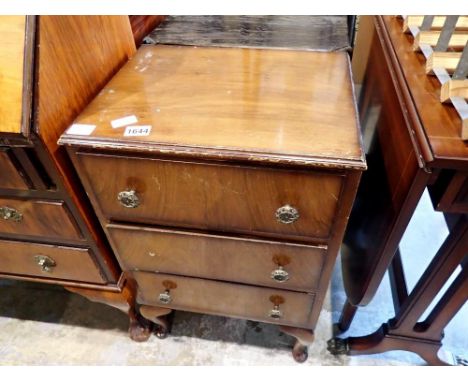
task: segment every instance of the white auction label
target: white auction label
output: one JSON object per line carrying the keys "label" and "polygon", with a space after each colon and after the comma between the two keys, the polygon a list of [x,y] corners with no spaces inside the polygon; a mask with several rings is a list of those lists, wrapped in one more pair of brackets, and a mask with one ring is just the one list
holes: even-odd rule
{"label": "white auction label", "polygon": [[96,127],[96,125],[86,124],[73,124],[66,132],[67,134],[78,135],[89,135],[93,132]]}
{"label": "white auction label", "polygon": [[111,126],[114,128],[119,128],[125,126],[126,126],[137,123],[138,121],[137,117],[134,115],[130,115],[132,116],[128,116],[117,119],[111,121]]}
{"label": "white auction label", "polygon": [[140,126],[127,126],[124,132],[124,136],[147,136],[150,134],[152,126],[148,125],[144,125]]}

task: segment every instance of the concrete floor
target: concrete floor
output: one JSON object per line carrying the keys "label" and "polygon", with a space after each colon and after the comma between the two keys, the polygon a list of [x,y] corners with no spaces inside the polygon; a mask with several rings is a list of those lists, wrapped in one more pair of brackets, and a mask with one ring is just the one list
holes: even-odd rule
{"label": "concrete floor", "polygon": [[[279,332],[275,326],[248,321],[181,312],[176,313],[171,335],[166,340],[160,340],[153,336],[145,343],[133,343],[127,336],[127,319],[124,314],[108,306],[90,302],[83,297],[69,293],[59,287],[0,279],[0,365],[297,365],[289,354],[293,340]],[[423,361],[412,353],[397,351],[379,355],[351,357],[344,356],[334,357],[326,351],[326,341],[332,337],[332,323],[337,320],[345,297],[340,277],[340,262],[335,267],[333,279],[316,330],[316,340],[309,350],[309,358],[304,365],[424,365]],[[407,276],[410,290],[448,232],[441,215],[433,212],[427,195],[425,195],[403,241],[401,248],[404,265],[416,270]],[[383,322],[394,316],[388,280],[385,280],[371,304],[359,310],[348,335],[365,335],[373,331]],[[466,303],[462,310],[448,326],[444,342],[444,348],[468,359],[468,308]]]}

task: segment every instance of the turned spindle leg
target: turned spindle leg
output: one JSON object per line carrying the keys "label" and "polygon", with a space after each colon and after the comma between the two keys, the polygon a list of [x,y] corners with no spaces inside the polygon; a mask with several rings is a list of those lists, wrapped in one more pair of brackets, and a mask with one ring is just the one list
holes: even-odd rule
{"label": "turned spindle leg", "polygon": [[155,324],[154,332],[157,337],[161,339],[166,338],[170,330],[171,323],[168,316],[172,311],[172,309],[160,307],[149,306],[145,305],[141,305],[139,309],[141,315],[148,320]]}
{"label": "turned spindle leg", "polygon": [[296,341],[293,347],[292,353],[293,357],[296,362],[302,363],[306,361],[308,357],[308,346],[312,344],[314,340],[314,334],[312,330],[310,330],[299,328],[283,326],[279,326],[280,330],[285,333],[296,338]]}

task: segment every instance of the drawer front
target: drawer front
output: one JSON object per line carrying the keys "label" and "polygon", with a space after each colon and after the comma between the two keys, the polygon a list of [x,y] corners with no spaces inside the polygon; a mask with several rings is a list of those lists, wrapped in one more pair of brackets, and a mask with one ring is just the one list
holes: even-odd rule
{"label": "drawer front", "polygon": [[20,174],[8,155],[8,151],[0,148],[0,188],[7,189],[15,189],[24,190],[29,189],[25,181]]}
{"label": "drawer front", "polygon": [[0,240],[0,273],[41,277],[51,279],[57,279],[95,283],[103,284],[106,282],[93,260],[89,249],[64,247],[33,243],[17,242],[12,241]]}
{"label": "drawer front", "polygon": [[[134,276],[138,284],[138,302],[148,305],[164,306],[169,308],[211,314],[215,314],[259,321],[304,327],[310,327],[309,319],[314,300],[314,295],[310,294],[258,287],[215,281],[204,280],[193,278],[141,272],[134,272]],[[280,318],[274,318],[269,315],[276,315],[272,310],[279,310]],[[171,301],[165,304],[160,301],[168,301],[168,295]]]}
{"label": "drawer front", "polygon": [[113,225],[108,225],[108,229],[123,268],[127,270],[138,270],[173,274],[267,286],[275,288],[308,291],[312,292],[317,289],[326,253],[326,248],[241,238],[235,238],[187,232],[180,232],[167,230]]}
{"label": "drawer front", "polygon": [[28,200],[23,200],[7,198],[0,198],[0,233],[47,237],[48,238],[83,240],[79,230],[73,218],[62,201]]}
{"label": "drawer front", "polygon": [[[105,216],[110,219],[234,232],[327,239],[330,234],[340,195],[343,177],[337,174],[276,170],[260,168],[212,164],[118,157],[78,153],[79,159],[86,173],[97,200]],[[107,176],[102,174],[112,174],[112,183]],[[296,220],[287,224],[288,217]],[[292,210],[289,206],[297,210],[298,215]],[[277,212],[283,221],[278,221]],[[123,199],[118,200],[119,193]]]}

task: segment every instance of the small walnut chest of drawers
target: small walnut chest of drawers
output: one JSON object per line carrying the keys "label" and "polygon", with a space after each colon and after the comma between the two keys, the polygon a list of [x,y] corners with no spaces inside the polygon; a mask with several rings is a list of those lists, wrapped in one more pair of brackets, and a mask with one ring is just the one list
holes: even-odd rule
{"label": "small walnut chest of drawers", "polygon": [[59,140],[68,151],[122,268],[136,281],[141,314],[158,324],[161,338],[168,326],[163,316],[175,309],[234,317],[278,324],[286,332],[298,338],[292,353],[299,362],[304,360],[321,308],[365,161],[360,139],[347,53],[332,53],[259,49],[169,46],[144,46],[114,77]]}

